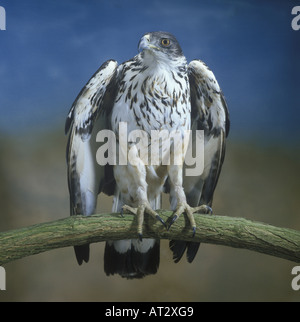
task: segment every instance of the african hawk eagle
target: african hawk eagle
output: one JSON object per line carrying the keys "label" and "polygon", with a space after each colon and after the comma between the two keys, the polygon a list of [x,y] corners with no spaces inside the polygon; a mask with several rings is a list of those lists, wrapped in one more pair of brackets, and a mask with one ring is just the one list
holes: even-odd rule
{"label": "african hawk eagle", "polygon": [[[172,34],[165,32],[152,32],[144,35],[139,42],[139,54],[120,65],[114,60],[108,60],[97,70],[78,95],[71,108],[66,121],[65,132],[70,132],[67,148],[68,182],[70,197],[70,215],[82,214],[88,216],[95,212],[98,194],[102,192],[114,196],[112,212],[120,212],[123,208],[137,215],[138,225],[137,239],[105,242],[104,268],[107,275],[116,274],[129,278],[137,278],[156,273],[159,265],[159,240],[142,238],[142,230],[144,215],[152,216],[166,225],[155,210],[161,208],[161,192],[169,192],[171,208],[174,212],[171,224],[183,213],[187,215],[194,234],[196,228],[193,213],[197,211],[204,213],[211,212],[212,200],[224,158],[225,150],[225,140],[229,131],[229,114],[223,94],[213,73],[201,60],[194,60],[188,63],[177,40]],[[148,135],[154,130],[178,131],[183,134],[187,130],[204,130],[204,170],[200,176],[184,176],[185,164],[153,165],[145,163],[141,158],[137,164],[99,165],[96,160],[96,151],[100,144],[96,142],[97,133],[105,128],[115,133],[117,146],[120,141],[119,122],[126,122],[128,134],[135,130],[142,130]],[[174,261],[178,262],[186,250],[187,260],[192,263],[200,243],[171,240],[170,244]],[[74,246],[78,264],[89,261],[89,245]],[[179,157],[184,159],[184,149],[179,151]],[[135,142],[130,142],[128,149],[133,146]]]}

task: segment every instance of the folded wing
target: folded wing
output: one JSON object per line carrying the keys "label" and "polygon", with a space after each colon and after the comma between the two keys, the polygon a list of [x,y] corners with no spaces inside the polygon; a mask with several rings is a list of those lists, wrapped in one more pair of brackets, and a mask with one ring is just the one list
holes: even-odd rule
{"label": "folded wing", "polygon": [[[109,60],[102,65],[83,88],[72,105],[65,124],[65,132],[69,133],[69,137],[66,154],[68,169],[68,183],[70,198],[70,214],[74,216],[78,214],[88,216],[95,212],[98,194],[104,189],[105,185],[113,180],[112,171],[105,171],[105,166],[98,165],[96,161],[96,136],[99,131],[110,127],[109,116],[114,99],[116,89],[117,67],[117,61]],[[78,263],[81,264],[83,260],[87,262],[89,258],[89,245],[80,245],[74,247]]]}
{"label": "folded wing", "polygon": [[[188,204],[193,207],[204,205],[212,206],[213,195],[218,181],[225,155],[225,140],[229,132],[230,125],[228,109],[224,96],[212,71],[200,60],[192,60],[188,67],[191,98],[191,118],[193,152],[196,150],[196,130],[204,130],[204,165],[202,174],[198,176],[188,176],[184,175],[183,185]],[[179,241],[170,241],[170,247],[173,252],[174,261],[178,262],[187,248],[187,258],[189,262],[192,262],[198,250],[199,243]],[[188,167],[185,164],[183,173],[185,174]]]}

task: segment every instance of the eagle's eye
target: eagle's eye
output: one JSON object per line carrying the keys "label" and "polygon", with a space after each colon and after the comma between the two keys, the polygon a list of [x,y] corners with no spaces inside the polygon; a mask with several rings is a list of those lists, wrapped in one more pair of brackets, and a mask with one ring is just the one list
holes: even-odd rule
{"label": "eagle's eye", "polygon": [[162,38],[161,41],[161,45],[164,47],[168,47],[170,44],[170,40],[166,38]]}

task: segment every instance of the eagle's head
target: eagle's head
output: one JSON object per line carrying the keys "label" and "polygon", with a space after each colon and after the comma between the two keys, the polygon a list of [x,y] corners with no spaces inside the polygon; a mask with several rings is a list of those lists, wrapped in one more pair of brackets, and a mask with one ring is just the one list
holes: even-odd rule
{"label": "eagle's head", "polygon": [[159,32],[154,32],[146,33],[140,40],[138,46],[139,51],[141,52],[142,58],[146,59],[149,58],[154,58],[158,62],[163,62],[168,63],[183,59],[184,58],[182,50],[176,38],[172,34],[165,32],[157,31]]}

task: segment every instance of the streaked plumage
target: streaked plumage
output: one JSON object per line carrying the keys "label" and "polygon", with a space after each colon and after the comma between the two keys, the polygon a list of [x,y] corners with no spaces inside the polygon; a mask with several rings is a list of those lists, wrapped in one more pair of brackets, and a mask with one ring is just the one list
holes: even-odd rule
{"label": "streaked plumage", "polygon": [[[143,35],[139,43],[140,54],[118,66],[116,61],[110,60],[104,63],[93,76],[79,94],[72,106],[66,122],[66,132],[70,131],[67,153],[68,177],[71,215],[78,214],[89,215],[95,212],[97,196],[100,192],[115,196],[112,211],[119,212],[123,208],[137,214],[139,224],[138,235],[139,239],[113,242],[108,240],[105,247],[104,265],[105,271],[108,275],[116,273],[128,278],[136,278],[156,273],[159,263],[159,240],[142,239],[143,214],[152,216],[165,224],[154,210],[161,208],[161,191],[170,192],[170,203],[174,213],[173,222],[184,212],[188,215],[192,228],[196,230],[192,213],[196,211],[209,211],[212,203],[213,194],[219,176],[225,153],[225,139],[229,130],[229,120],[227,107],[221,90],[213,74],[202,61],[195,60],[188,64],[177,41],[173,35],[165,32],[154,32]],[[140,156],[138,165],[98,165],[96,161],[96,151],[100,144],[96,142],[96,135],[102,129],[111,129],[115,134],[119,145],[119,122],[126,122],[128,135],[134,130],[144,130],[147,136],[154,130],[180,131],[183,135],[185,130],[204,130],[205,138],[205,148],[204,153],[205,167],[202,175],[195,177],[182,176],[185,165],[145,165]],[[171,241],[170,246],[173,251],[174,260],[178,262],[186,248],[189,263],[193,260],[198,248],[198,243],[175,241]],[[89,259],[88,245],[75,246],[76,256],[79,264]],[[184,153],[174,150],[178,157],[184,159]],[[134,142],[129,142],[128,149],[134,146]]]}

